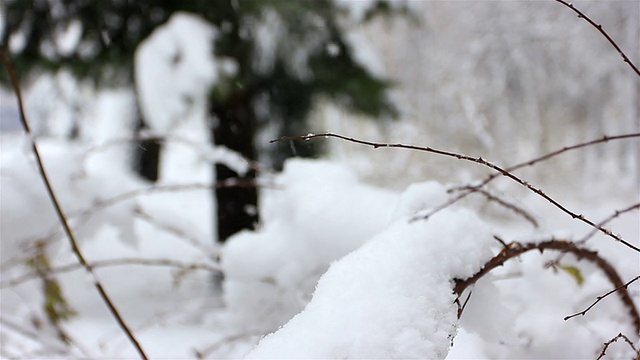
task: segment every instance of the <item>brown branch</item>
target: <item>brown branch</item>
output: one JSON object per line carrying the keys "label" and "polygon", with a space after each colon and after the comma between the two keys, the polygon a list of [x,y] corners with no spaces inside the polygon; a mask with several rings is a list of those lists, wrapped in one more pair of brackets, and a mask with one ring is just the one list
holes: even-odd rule
{"label": "brown branch", "polygon": [[[582,148],[611,141],[628,139],[640,137],[640,133],[630,133],[621,135],[609,136],[605,135],[600,138],[576,144],[570,146],[566,146],[533,159],[505,168],[506,171],[511,172],[521,168],[531,166],[543,161],[549,160],[549,159],[564,153],[570,151]],[[474,190],[484,186],[502,174],[498,173],[494,173],[489,176],[483,181],[476,185],[462,187],[462,189]]]}
{"label": "brown branch", "polygon": [[498,197],[483,189],[477,189],[475,191],[486,197],[488,201],[494,202],[510,210],[519,215],[531,223],[536,229],[539,225],[537,221],[534,216],[530,214],[525,210],[518,206]]}
{"label": "brown branch", "polygon": [[638,69],[616,43],[603,28],[602,24],[598,24],[591,19],[578,9],[571,3],[563,0],[554,0],[560,3],[569,8],[577,14],[578,18],[582,18],[590,24],[599,31],[616,50],[622,57],[624,62],[628,64],[638,76],[640,76],[640,72]]}
{"label": "brown branch", "polygon": [[[44,168],[43,162],[37,146],[34,139],[31,139],[31,147],[35,157],[39,172],[55,210],[73,251],[79,262],[90,275],[93,279],[94,285],[100,296],[123,331],[139,354],[140,358],[146,360],[147,358],[146,354],[111,300],[93,271],[91,265],[87,263],[78,245],[72,230],[61,207]],[[4,49],[0,48],[0,59],[7,71],[11,83],[17,97],[21,122],[28,136],[33,136],[25,113],[21,91],[17,76],[9,58],[5,55]]]}
{"label": "brown branch", "polygon": [[618,335],[603,344],[603,348],[601,352],[596,360],[600,360],[604,357],[609,346],[615,342],[617,342],[617,340],[622,338],[631,348],[636,354],[636,359],[640,359],[640,350],[636,349],[636,347],[634,346],[632,341],[625,335],[621,333],[618,334]]}
{"label": "brown branch", "polygon": [[[579,316],[583,316],[592,308],[599,302],[608,296],[622,289],[626,289],[632,283],[640,279],[640,276],[637,276],[626,283],[625,283],[617,287],[602,295],[596,297],[596,300],[589,306],[584,310],[580,312],[565,317],[564,320],[568,320],[575,317]],[[640,329],[638,332],[640,333]]]}
{"label": "brown branch", "polygon": [[[525,181],[513,174],[507,169],[501,167],[480,157],[474,157],[449,151],[427,147],[397,143],[386,143],[367,141],[345,136],[338,134],[327,132],[318,134],[310,133],[306,135],[294,136],[287,136],[276,139],[270,141],[271,143],[284,140],[308,140],[319,137],[326,138],[332,137],[358,144],[370,146],[376,148],[399,148],[427,152],[454,158],[461,160],[473,162],[487,167],[525,187],[534,193],[543,198],[566,214],[596,229],[615,240],[640,253],[640,248],[630,243],[623,239],[618,235],[613,233],[609,230],[597,225],[583,215],[573,212],[545,193],[540,189]],[[458,200],[467,195],[463,195],[458,196]],[[424,217],[430,216],[433,212]],[[438,206],[438,210],[442,208]],[[416,217],[414,220],[420,219]]]}
{"label": "brown branch", "polygon": [[[597,224],[602,227],[619,216],[625,213],[635,210],[640,209],[640,203],[637,203],[620,210],[617,210],[611,215]],[[576,241],[577,244],[583,244],[596,234],[597,230],[594,229],[590,232],[584,237]]]}
{"label": "brown branch", "polygon": [[627,290],[627,286],[637,278],[626,284],[622,282],[620,277],[615,269],[610,263],[593,251],[577,247],[573,242],[552,239],[550,240],[538,243],[513,243],[503,250],[497,255],[485,263],[482,269],[472,276],[463,280],[457,279],[454,288],[454,292],[459,296],[470,286],[474,284],[481,278],[492,270],[503,265],[507,261],[531,250],[537,250],[541,252],[545,250],[554,250],[566,253],[571,253],[579,259],[583,259],[595,264],[602,271],[613,285],[615,289],[609,293],[617,293],[628,312],[635,328],[636,333],[640,333],[640,316],[636,307],[632,299]]}

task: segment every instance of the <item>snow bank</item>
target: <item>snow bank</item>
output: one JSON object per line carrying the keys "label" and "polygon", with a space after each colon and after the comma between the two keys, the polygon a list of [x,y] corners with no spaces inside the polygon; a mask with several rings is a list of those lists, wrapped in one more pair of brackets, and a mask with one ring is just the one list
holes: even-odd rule
{"label": "snow bank", "polygon": [[425,221],[410,221],[410,217],[402,217],[359,249],[333,264],[320,281],[311,301],[305,309],[277,332],[264,338],[247,357],[257,358],[443,358],[447,355],[451,338],[455,335],[457,318],[451,279],[469,277],[492,255],[488,249],[492,240],[486,228],[474,214],[465,210],[444,210]]}
{"label": "snow bank", "polygon": [[225,273],[224,298],[231,323],[253,333],[266,333],[274,330],[304,308],[318,280],[322,276],[311,301],[304,310],[277,332],[265,338],[248,356],[252,358],[444,358],[456,329],[456,309],[451,284],[452,279],[472,275],[491,254],[489,247],[491,240],[486,228],[476,216],[464,209],[452,209],[439,212],[427,221],[410,221],[415,213],[434,207],[447,199],[446,187],[434,182],[415,184],[400,195],[359,183],[350,170],[340,165],[319,161],[292,159],[286,163],[284,171],[277,179],[278,189],[268,191],[262,204],[264,226],[257,231],[241,233],[229,239],[222,251],[222,266]]}
{"label": "snow bank", "polygon": [[397,196],[390,192],[361,184],[349,170],[342,166],[323,161],[292,159],[285,164],[284,172],[276,178],[277,189],[265,189],[260,204],[263,221],[262,228],[254,232],[242,232],[229,239],[222,251],[222,266],[225,273],[224,300],[236,324],[246,324],[260,335],[274,330],[302,309],[307,302],[319,277],[325,272],[330,262],[343,256],[361,245],[390,222]]}

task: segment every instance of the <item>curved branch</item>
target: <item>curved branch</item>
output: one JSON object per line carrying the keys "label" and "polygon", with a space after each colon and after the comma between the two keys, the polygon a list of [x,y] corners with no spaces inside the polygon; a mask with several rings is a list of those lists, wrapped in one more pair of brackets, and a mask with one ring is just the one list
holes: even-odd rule
{"label": "curved branch", "polygon": [[[454,288],[454,292],[459,296],[470,286],[474,284],[481,278],[495,268],[501,266],[507,261],[531,250],[537,250],[542,253],[545,250],[554,250],[566,253],[571,253],[579,259],[584,259],[594,264],[601,270],[602,270],[608,279],[614,286],[614,290],[600,297],[596,302],[613,293],[617,293],[620,299],[627,310],[635,328],[636,333],[640,333],[640,316],[636,307],[626,287],[637,278],[628,283],[624,283],[613,266],[603,258],[598,255],[597,252],[577,247],[573,242],[552,239],[544,242],[519,244],[520,243],[511,243],[501,252],[485,263],[482,269],[472,276],[463,280],[457,279]],[[586,309],[581,315],[586,314]],[[564,318],[567,320],[572,316]]]}
{"label": "curved branch", "polygon": [[[147,358],[146,354],[104,289],[94,272],[91,266],[84,257],[78,245],[74,234],[61,207],[47,175],[37,146],[33,138],[31,140],[31,147],[34,154],[39,172],[59,219],[73,251],[79,262],[82,266],[92,278],[96,289],[118,324],[139,354],[140,358],[146,360]],[[31,136],[31,130],[28,123],[25,112],[19,83],[17,77],[10,60],[1,47],[0,49],[0,59],[7,71],[11,84],[15,91],[17,97],[21,121],[26,133]]]}
{"label": "curved branch", "polygon": [[571,3],[567,2],[563,0],[554,0],[560,3],[574,11],[578,16],[586,21],[599,31],[606,39],[616,50],[622,57],[624,62],[628,64],[639,77],[640,75],[640,71],[630,60],[627,56],[620,48],[614,40],[610,37],[608,33],[604,30],[602,25],[595,22],[578,9]]}
{"label": "curved branch", "polygon": [[623,339],[636,354],[636,359],[640,359],[640,350],[636,349],[636,348],[631,340],[625,335],[621,333],[619,333],[619,334],[603,344],[603,348],[602,348],[601,352],[596,360],[600,360],[601,359],[606,355],[606,351],[610,345],[616,342],[620,339]]}
{"label": "curved branch", "polygon": [[[399,148],[427,152],[454,158],[461,160],[477,163],[493,170],[497,172],[496,176],[502,175],[525,187],[537,195],[543,198],[561,211],[601,232],[637,252],[640,252],[640,248],[628,242],[610,230],[598,225],[581,214],[575,213],[545,193],[540,189],[510,172],[507,168],[503,168],[495,164],[480,157],[474,157],[449,151],[429,147],[403,144],[399,143],[386,143],[367,141],[329,132],[323,133],[310,133],[306,135],[294,136],[287,136],[272,140],[269,143],[285,140],[308,140],[319,137],[326,138],[331,137],[363,145],[371,146],[375,148]],[[452,200],[451,203],[456,201],[467,195],[465,193]],[[627,136],[636,136],[636,134],[631,134]],[[430,216],[433,212],[425,216]],[[413,220],[418,220],[421,218],[416,218]],[[438,207],[436,211],[442,208]],[[446,206],[450,205],[447,202]]]}

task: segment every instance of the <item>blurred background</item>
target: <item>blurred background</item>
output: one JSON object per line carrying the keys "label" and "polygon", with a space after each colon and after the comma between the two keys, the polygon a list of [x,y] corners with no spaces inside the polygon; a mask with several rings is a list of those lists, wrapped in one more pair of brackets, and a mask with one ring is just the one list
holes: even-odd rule
{"label": "blurred background", "polygon": [[[396,150],[378,150],[334,139],[269,142],[278,137],[328,131],[367,140],[421,145],[484,158],[503,166],[513,165],[563,147],[603,137],[640,131],[640,81],[601,34],[560,2],[511,1],[453,2],[427,1],[271,1],[237,0],[195,1],[127,0],[87,1],[11,0],[1,3],[1,39],[21,80],[27,112],[36,138],[70,145],[82,154],[85,168],[117,168],[128,178],[151,186],[192,181],[214,188],[205,208],[215,242],[222,242],[242,229],[255,229],[259,222],[259,188],[292,157],[325,157],[349,166],[366,182],[398,191],[415,182],[431,180],[465,185],[490,173],[487,167],[423,152]],[[555,196],[591,200],[594,193],[616,198],[637,197],[640,178],[639,143],[633,139],[606,143],[567,153],[517,173]],[[636,64],[640,59],[640,3],[636,1],[588,1],[575,4],[600,24]],[[21,133],[16,102],[8,85],[6,72],[2,72],[1,126],[5,147]],[[510,181],[492,183],[495,192],[526,191]]]}
{"label": "blurred background", "polygon": [[[123,258],[200,264],[201,274],[186,266],[160,269],[135,263],[99,270],[104,282],[135,324],[164,357],[173,345],[161,339],[198,338],[199,344],[244,342],[244,348],[219,354],[236,357],[302,310],[329,263],[356,249],[387,225],[402,191],[414,183],[435,180],[447,187],[478,182],[491,172],[484,166],[428,153],[395,149],[375,149],[335,139],[269,142],[275,138],[327,131],[365,140],[420,145],[483,158],[505,167],[575,144],[608,136],[640,132],[640,80],[600,32],[557,1],[197,0],[5,0],[0,2],[0,43],[19,77],[29,123],[61,202],[90,259],[105,262]],[[103,341],[102,324],[112,324],[87,279],[71,271],[49,277],[54,269],[75,264],[38,176],[29,145],[21,127],[15,94],[5,70],[0,71],[1,226],[3,282],[2,343],[31,351],[33,342],[43,346],[38,354],[48,356],[63,328],[77,337]],[[640,143],[637,138],[609,142],[566,153],[516,173],[563,204],[575,204],[596,222],[640,198]],[[488,187],[538,216],[534,227],[508,211],[489,211],[484,201],[477,212],[507,233],[529,240],[557,236],[573,239],[587,229],[511,181],[498,180]],[[574,5],[603,27],[635,64],[640,64],[640,1],[574,1]],[[534,326],[534,351],[515,342],[505,357],[538,356],[563,348],[563,339],[546,334],[547,325]],[[618,265],[627,278],[637,275],[637,257],[603,240],[596,245]],[[504,295],[537,318],[528,295],[537,291],[503,282]],[[69,297],[50,292],[23,278],[33,272],[35,263],[44,283],[60,280]],[[637,213],[631,213],[617,229],[637,244]],[[539,294],[555,294],[573,305],[574,291],[564,283]],[[537,258],[512,271],[517,276],[545,271]],[[110,341],[111,350],[96,345],[87,353],[122,354],[122,342]],[[567,356],[580,354],[591,330],[582,332]],[[197,324],[216,331],[176,330],[175,324]],[[228,312],[215,312],[214,293],[225,298]],[[13,321],[36,335],[34,340],[7,326]],[[602,291],[599,279],[596,290],[580,293],[585,304]],[[57,306],[52,313],[39,307],[45,298]],[[42,342],[40,321],[52,324]],[[321,159],[317,162],[292,161],[292,157]],[[178,351],[192,351],[190,339]],[[549,307],[558,308],[558,300],[550,296]],[[82,315],[71,320],[70,307]],[[596,346],[607,340],[588,338]],[[621,320],[610,327],[619,332]]]}
{"label": "blurred background", "polygon": [[[207,91],[204,123],[209,130],[214,122],[239,123],[233,106],[244,108],[251,114],[245,138],[199,129],[208,138],[261,161],[266,167],[280,169],[286,157],[329,155],[351,163],[372,182],[398,188],[425,177],[449,181],[470,180],[483,169],[424,154],[393,151],[372,153],[370,149],[333,141],[301,145],[267,143],[273,137],[328,130],[367,139],[427,145],[487,158],[502,164],[515,163],[570,144],[608,135],[639,131],[638,83],[633,73],[607,41],[596,30],[558,2],[517,2],[358,1],[316,2],[192,1],[183,3],[115,0],[98,2],[8,0],[3,7],[2,41],[13,55],[30,101],[31,119],[39,135],[85,138],[93,126],[80,115],[96,103],[96,93],[111,88],[129,88],[133,99],[122,105],[130,108],[131,119],[119,119],[129,133],[163,122],[182,128],[188,122],[179,111],[193,107],[191,93]],[[569,154],[526,174],[541,182],[575,184],[603,173],[610,179],[629,176],[633,184],[639,181],[636,142],[623,141]],[[633,61],[638,62],[639,5],[637,1],[588,1],[575,4],[604,27]],[[154,180],[158,177],[156,140],[150,139],[145,153],[132,155],[142,176]],[[152,31],[166,27],[175,44],[158,47],[148,63],[133,61],[145,41],[152,48]],[[17,130],[15,106],[4,88],[2,105],[2,130]],[[203,27],[177,25],[170,29],[172,15],[189,14],[206,23]],[[174,108],[173,120],[162,119],[163,106],[143,93],[153,93]],[[371,165],[370,157],[388,165],[382,171]],[[251,152],[239,144],[254,142]],[[53,116],[48,108],[70,116]]]}

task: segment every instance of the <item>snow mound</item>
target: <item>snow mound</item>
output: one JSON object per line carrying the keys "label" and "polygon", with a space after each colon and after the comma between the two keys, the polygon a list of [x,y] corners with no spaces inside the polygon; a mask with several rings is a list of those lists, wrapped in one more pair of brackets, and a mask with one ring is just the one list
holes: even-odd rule
{"label": "snow mound", "polygon": [[489,250],[491,239],[487,228],[474,214],[464,209],[439,211],[426,221],[411,221],[409,217],[401,218],[356,251],[334,263],[322,277],[308,306],[278,331],[264,338],[247,358],[443,358],[447,355],[451,339],[456,333],[457,311],[452,290],[452,279],[468,277],[478,270],[491,255]]}
{"label": "snow mound", "polygon": [[331,262],[358,248],[367,240],[387,226],[392,219],[393,207],[397,200],[396,194],[359,183],[351,171],[344,166],[323,161],[294,159],[287,161],[283,173],[276,178],[277,189],[265,189],[260,204],[263,223],[261,228],[253,232],[247,231],[239,233],[228,240],[221,252],[221,264],[225,274],[224,290],[224,301],[236,324],[251,324],[254,332],[261,335],[272,331],[303,309],[315,287],[317,280],[326,270]]}

